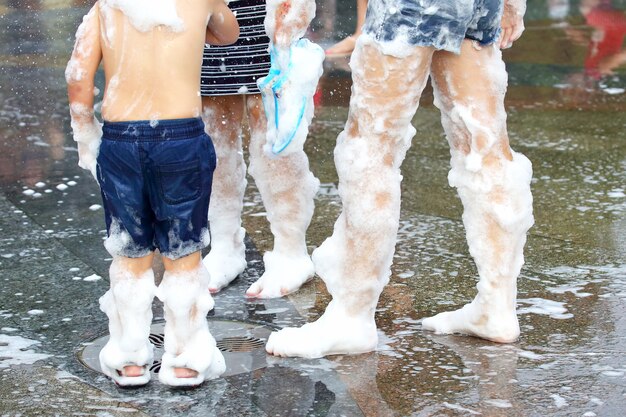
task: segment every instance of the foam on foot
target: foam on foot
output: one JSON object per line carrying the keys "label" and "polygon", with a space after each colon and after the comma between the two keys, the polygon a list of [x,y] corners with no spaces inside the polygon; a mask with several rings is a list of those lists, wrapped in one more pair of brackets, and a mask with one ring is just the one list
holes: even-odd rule
{"label": "foam on foot", "polygon": [[[233,247],[222,245],[218,242],[212,247],[210,252],[205,256],[202,262],[208,271],[210,277],[208,287],[211,293],[215,293],[227,286],[244,271],[247,265],[245,254],[245,247],[242,237],[240,245]],[[240,228],[240,234],[245,234],[244,228]]]}
{"label": "foam on foot", "polygon": [[516,341],[520,334],[520,330],[518,321],[515,311],[511,312],[506,310],[498,311],[489,311],[486,306],[480,307],[480,303],[475,300],[471,303],[466,305],[460,309],[453,311],[440,313],[432,317],[423,319],[422,326],[424,330],[432,331],[438,334],[450,334],[459,333],[478,337],[500,343],[510,343]]}
{"label": "foam on foot", "polygon": [[223,254],[217,251],[212,251],[203,258],[203,263],[210,273],[209,289],[211,293],[216,293],[218,292],[227,286],[245,270],[247,264],[245,258],[237,254],[232,253],[228,254]]}
{"label": "foam on foot", "polygon": [[[157,295],[164,303],[164,309],[166,322],[165,331],[164,352],[159,378],[162,383],[172,386],[184,386],[191,387],[199,385],[206,379],[215,379],[225,371],[225,361],[209,331],[206,315],[214,306],[213,299],[207,291],[209,277],[205,268],[201,267],[196,270],[175,273],[165,272],[162,282],[157,291]],[[195,371],[196,375],[192,377],[179,377],[177,373],[183,369]],[[189,372],[186,376],[194,374]]]}
{"label": "foam on foot", "polygon": [[299,257],[291,257],[274,252],[267,252],[264,256],[265,270],[264,274],[254,283],[249,288],[246,292],[246,296],[257,298],[276,298],[281,297],[296,291],[306,282],[313,277],[315,272],[313,263],[308,255],[304,255]]}
{"label": "foam on foot", "polygon": [[317,358],[334,354],[356,354],[369,352],[375,350],[378,340],[375,322],[373,316],[365,315],[352,316],[347,314],[345,310],[334,301],[331,301],[323,315],[316,321],[305,325],[299,328],[286,328],[271,334],[266,345],[266,351],[270,354],[277,356],[290,357]]}
{"label": "foam on foot", "polygon": [[101,310],[106,313],[109,319],[109,330],[110,336],[108,341],[99,354],[100,365],[103,372],[121,386],[135,386],[147,384],[151,377],[148,367],[152,364],[153,356],[153,346],[148,339],[152,317],[151,307],[155,292],[154,276],[151,270],[138,277],[122,269],[114,262],[111,267],[110,275],[111,279],[111,288],[99,300]]}

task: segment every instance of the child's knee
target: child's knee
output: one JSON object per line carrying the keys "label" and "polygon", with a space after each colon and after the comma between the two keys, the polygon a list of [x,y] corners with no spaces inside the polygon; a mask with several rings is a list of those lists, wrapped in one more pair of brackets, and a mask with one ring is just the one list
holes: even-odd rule
{"label": "child's knee", "polygon": [[177,259],[171,259],[164,256],[163,259],[165,270],[172,273],[189,271],[197,269],[199,267],[201,260],[201,253],[202,252],[198,251]]}
{"label": "child's knee", "polygon": [[148,271],[152,269],[154,254],[150,253],[149,255],[137,258],[119,257],[115,257],[114,261],[111,265],[111,274],[119,275],[124,272],[129,273],[136,277],[139,277],[143,275]]}

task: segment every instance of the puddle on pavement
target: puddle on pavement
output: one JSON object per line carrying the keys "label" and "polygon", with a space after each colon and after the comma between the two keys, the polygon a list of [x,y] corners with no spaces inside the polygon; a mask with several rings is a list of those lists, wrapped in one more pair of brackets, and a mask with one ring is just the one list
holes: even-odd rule
{"label": "puddle on pavement", "polygon": [[[106,277],[107,256],[100,244],[104,230],[96,183],[76,166],[77,153],[70,132],[63,71],[75,29],[91,1],[41,0],[0,0],[0,185],[2,207],[12,207],[0,229],[0,270],[3,275],[0,329],[42,342],[34,350],[52,354],[51,363],[81,375],[116,401],[125,401],[153,415],[221,410],[226,402],[241,415],[486,415],[622,416],[626,399],[626,263],[626,109],[624,45],[611,52],[599,40],[623,38],[626,1],[529,0],[525,35],[504,56],[510,77],[507,99],[511,145],[528,156],[534,164],[535,225],[529,235],[525,266],[518,283],[518,311],[523,335],[518,343],[504,346],[459,336],[436,336],[421,330],[420,318],[469,302],[475,293],[476,271],[466,247],[459,200],[447,184],[449,153],[429,88],[412,123],[418,131],[403,165],[403,207],[391,280],[380,298],[377,315],[381,338],[377,353],[310,361],[265,357],[259,350],[257,359],[237,359],[251,369],[210,384],[204,391],[182,397],[153,388],[130,397],[114,390],[106,379],[96,379],[71,364],[68,351],[101,333],[105,319],[94,304],[106,282],[84,282],[90,268]],[[328,60],[316,100],[318,106],[307,147],[312,169],[323,185],[308,235],[310,251],[329,236],[340,208],[333,157],[334,143],[345,122],[351,85],[348,58]],[[283,303],[244,303],[239,283],[216,298],[218,319],[246,320],[250,317],[283,326],[317,318],[330,300],[323,283],[316,279]],[[318,18],[313,36],[327,46],[352,30],[352,1],[318,1]],[[252,241],[261,252],[271,249],[272,239],[260,196],[250,178],[242,219]],[[0,395],[11,399],[11,411],[29,413],[19,401],[46,386],[26,380]],[[52,301],[66,296],[92,298],[93,317],[72,304],[55,311]],[[256,278],[261,258],[257,256],[243,280]],[[3,380],[29,373],[12,367],[2,374]],[[27,314],[40,307],[46,314]],[[81,266],[80,272],[67,272],[71,267]],[[599,49],[606,59],[595,59]]]}

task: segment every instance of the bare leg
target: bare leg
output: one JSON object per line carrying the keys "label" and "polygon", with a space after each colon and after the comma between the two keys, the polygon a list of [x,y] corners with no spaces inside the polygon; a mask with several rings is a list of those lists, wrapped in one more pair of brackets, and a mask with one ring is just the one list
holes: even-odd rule
{"label": "bare leg", "polygon": [[360,35],[365,21],[368,0],[356,0],[357,22],[355,32],[341,41],[335,44],[326,50],[326,56],[346,56],[351,54],[355,47],[356,41]]}
{"label": "bare leg", "polygon": [[435,104],[441,109],[443,125],[451,147],[451,170],[449,174],[450,185],[457,188],[464,207],[463,220],[470,252],[476,263],[479,275],[478,294],[471,303],[456,311],[443,313],[423,321],[424,329],[442,333],[464,333],[503,343],[515,341],[519,335],[519,326],[516,315],[516,280],[523,263],[523,250],[527,232],[533,223],[530,183],[532,172],[530,160],[510,149],[506,128],[506,116],[504,105],[507,77],[500,51],[496,47],[474,48],[471,41],[464,41],[460,55],[442,51],[436,52],[433,59],[432,74],[435,91]]}
{"label": "bare leg", "polygon": [[159,376],[160,381],[170,386],[195,386],[200,384],[206,379],[213,379],[225,372],[225,364],[223,356],[216,346],[215,340],[209,332],[206,315],[215,306],[212,297],[206,290],[209,278],[208,273],[202,264],[200,251],[176,260],[163,258],[165,269],[163,279],[157,291],[158,297],[163,301],[166,322],[165,331],[165,351]]}
{"label": "bare leg", "polygon": [[100,353],[100,361],[103,372],[119,384],[123,386],[140,385],[146,384],[150,379],[149,367],[152,363],[153,353],[153,348],[148,338],[152,319],[152,302],[155,293],[154,276],[151,269],[153,254],[136,259],[120,257],[115,257],[110,268],[111,289],[100,298],[100,308],[108,315],[110,339]]}
{"label": "bare leg", "polygon": [[287,328],[271,335],[266,348],[269,353],[281,356],[319,357],[337,353],[360,353],[374,350],[377,344],[377,334],[374,314],[378,298],[389,277],[399,219],[400,205],[400,167],[415,131],[411,124],[411,120],[418,106],[420,96],[428,76],[432,49],[406,46],[407,57],[399,58],[383,53],[382,47],[366,35],[359,37],[352,61],[353,86],[348,119],[345,129],[339,136],[335,154],[335,162],[339,177],[339,191],[343,204],[343,211],[335,224],[334,233],[313,255],[316,271],[324,280],[333,299],[320,319],[299,329]]}
{"label": "bare leg", "polygon": [[307,250],[305,235],[313,214],[314,206],[314,198],[319,186],[319,182],[310,171],[308,158],[302,149],[283,156],[275,157],[269,155],[264,148],[266,137],[266,122],[260,95],[247,96],[248,119],[251,131],[250,148],[250,173],[254,178],[263,200],[274,239],[274,249],[264,255],[265,271],[262,277],[251,286],[245,294],[250,297],[270,298],[283,296],[299,289],[301,285],[314,275],[314,267]]}
{"label": "bare leg", "polygon": [[203,97],[203,118],[207,132],[212,139],[216,150],[218,161],[214,176],[210,205],[208,215],[211,233],[211,252],[202,260],[210,275],[209,290],[216,293],[237,277],[246,267],[244,238],[246,232],[241,226],[241,216],[246,183],[245,175],[246,169],[242,151],[241,128],[244,108],[242,96],[232,96]]}

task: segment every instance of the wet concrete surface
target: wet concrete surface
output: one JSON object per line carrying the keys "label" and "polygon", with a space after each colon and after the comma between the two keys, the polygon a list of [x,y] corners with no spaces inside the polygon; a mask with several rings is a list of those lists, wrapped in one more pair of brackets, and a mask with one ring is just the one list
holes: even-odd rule
{"label": "wet concrete surface", "polygon": [[[80,362],[78,356],[89,343],[107,333],[106,316],[98,310],[97,299],[108,288],[107,273],[110,257],[103,247],[104,223],[97,183],[76,165],[77,155],[70,131],[63,73],[77,26],[91,1],[47,0],[0,0],[0,283],[0,416],[138,415],[241,416],[546,416],[622,416],[626,414],[626,89],[625,47],[603,51],[602,38],[624,36],[626,1],[529,1],[525,35],[504,57],[511,77],[507,102],[512,147],[526,154],[534,164],[533,190],[536,223],[529,236],[524,269],[519,280],[518,311],[523,335],[517,343],[503,346],[468,337],[436,336],[421,330],[420,318],[464,304],[474,296],[476,271],[464,241],[460,202],[447,183],[449,152],[428,89],[413,122],[418,131],[403,166],[402,216],[392,276],[379,301],[377,317],[382,342],[375,353],[313,360],[267,358],[268,367],[208,382],[195,391],[172,391],[155,382],[139,390],[122,390]],[[260,251],[271,249],[271,236],[259,195],[251,178],[244,209],[244,224],[248,232],[248,270],[218,297],[210,319],[255,323],[272,329],[314,320],[330,300],[319,278],[285,300],[245,301],[243,290],[263,272]],[[317,99],[319,105],[307,146],[312,169],[323,183],[308,236],[311,250],[328,237],[340,209],[332,151],[347,116],[350,76],[346,57],[327,62]],[[327,46],[351,30],[353,12],[349,1],[320,1],[312,38]],[[593,59],[599,49],[604,59]]]}

